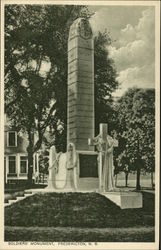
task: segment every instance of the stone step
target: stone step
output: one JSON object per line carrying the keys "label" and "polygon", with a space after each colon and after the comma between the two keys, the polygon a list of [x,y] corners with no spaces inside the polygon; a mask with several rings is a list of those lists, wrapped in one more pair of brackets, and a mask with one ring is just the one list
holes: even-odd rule
{"label": "stone step", "polygon": [[7,203],[4,203],[5,208],[6,207],[12,204]]}
{"label": "stone step", "polygon": [[19,197],[21,196],[17,197],[17,201],[18,201],[22,200],[26,197],[24,196]]}
{"label": "stone step", "polygon": [[10,201],[8,200],[16,200],[16,197],[11,197],[7,199],[4,199],[4,202],[7,203]]}
{"label": "stone step", "polygon": [[32,194],[32,190],[25,190],[24,194]]}
{"label": "stone step", "polygon": [[28,197],[33,195],[32,191],[25,191],[24,195],[22,196],[18,196],[13,199],[10,199],[6,202],[4,204],[5,207],[10,205],[14,203],[24,199]]}
{"label": "stone step", "polygon": [[8,201],[9,204],[13,204],[13,203],[17,202],[17,199],[13,199]]}
{"label": "stone step", "polygon": [[33,193],[25,193],[24,196],[25,198],[33,195]]}

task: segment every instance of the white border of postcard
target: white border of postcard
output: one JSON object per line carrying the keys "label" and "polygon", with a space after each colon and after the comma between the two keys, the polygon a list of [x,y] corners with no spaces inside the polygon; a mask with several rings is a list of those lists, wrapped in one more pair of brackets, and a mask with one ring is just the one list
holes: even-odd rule
{"label": "white border of postcard", "polygon": [[[66,249],[83,249],[81,250],[88,249],[118,249],[129,250],[133,249],[144,250],[155,250],[159,249],[159,202],[160,180],[159,178],[160,174],[160,118],[159,113],[160,115],[160,1],[128,1],[130,0],[124,1],[63,1],[59,0],[55,1],[51,0],[1,0],[1,66],[1,92],[0,125],[0,139],[1,143],[0,158],[0,174],[1,178],[0,183],[1,186],[0,191],[0,210],[1,214],[0,225],[0,249]],[[62,243],[54,242],[38,242],[32,245],[31,242],[13,242],[11,245],[11,242],[4,242],[4,202],[3,204],[4,196],[4,181],[3,179],[4,173],[3,169],[4,165],[4,103],[4,6],[7,4],[59,4],[90,5],[124,5],[155,6],[155,75],[156,83],[155,81],[156,104],[156,164],[155,183],[156,187],[155,196],[156,196],[155,203],[155,243],[134,243],[118,242],[120,243],[112,242],[110,243],[98,242],[96,246],[95,242],[91,244],[78,242],[73,243],[67,242]]]}

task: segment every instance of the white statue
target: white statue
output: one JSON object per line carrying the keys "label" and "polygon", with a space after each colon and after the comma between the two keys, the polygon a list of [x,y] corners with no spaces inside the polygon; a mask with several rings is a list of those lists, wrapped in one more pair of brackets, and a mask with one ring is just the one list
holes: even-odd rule
{"label": "white statue", "polygon": [[47,188],[50,189],[57,189],[56,184],[56,175],[58,174],[59,168],[59,160],[61,153],[62,152],[58,153],[56,152],[56,148],[57,147],[53,146],[50,148],[49,155],[49,169],[48,167],[49,173],[48,180],[48,184]]}
{"label": "white statue", "polygon": [[50,189],[56,189],[55,178],[56,173],[58,166],[57,158],[57,154],[55,146],[53,146],[50,148],[49,155],[49,169],[48,167],[49,173],[48,180],[48,184],[47,188]]}
{"label": "white statue", "polygon": [[77,169],[78,157],[75,149],[75,145],[73,143],[69,143],[69,145],[67,147],[67,156],[66,167],[67,171],[66,182],[65,189],[73,190],[73,191],[77,189]]}
{"label": "white statue", "polygon": [[103,187],[103,191],[114,191],[115,186],[114,185],[114,172],[113,155],[113,151],[114,141],[112,137],[108,135],[107,134],[106,149],[104,162],[103,171],[103,183],[104,183]]}
{"label": "white statue", "polygon": [[98,136],[92,139],[92,144],[96,146],[99,153],[98,157],[99,167],[100,168],[101,168],[100,174],[101,172],[101,176],[98,177],[101,178],[101,184],[100,191],[106,192],[109,191],[114,191],[115,186],[114,185],[114,174],[113,155],[113,149],[115,141],[111,136],[107,135],[106,139],[103,140],[102,136],[100,135],[98,135]]}

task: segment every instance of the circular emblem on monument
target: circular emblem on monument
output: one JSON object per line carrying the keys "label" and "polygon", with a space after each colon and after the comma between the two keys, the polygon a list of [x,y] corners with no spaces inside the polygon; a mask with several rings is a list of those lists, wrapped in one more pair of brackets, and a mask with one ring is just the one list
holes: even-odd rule
{"label": "circular emblem on monument", "polygon": [[87,19],[81,19],[81,22],[79,24],[79,34],[82,38],[86,39],[90,39],[92,35],[92,31],[89,23]]}

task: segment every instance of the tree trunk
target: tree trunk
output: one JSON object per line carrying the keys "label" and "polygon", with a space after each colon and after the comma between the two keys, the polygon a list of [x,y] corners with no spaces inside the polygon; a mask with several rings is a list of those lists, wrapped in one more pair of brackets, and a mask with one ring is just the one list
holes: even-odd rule
{"label": "tree trunk", "polygon": [[32,182],[33,168],[33,155],[32,150],[28,149],[28,186],[31,187],[32,186]]}
{"label": "tree trunk", "polygon": [[139,162],[137,168],[137,172],[136,185],[136,190],[140,190],[141,189],[140,182],[140,164]]}
{"label": "tree trunk", "polygon": [[136,190],[140,190],[141,189],[140,182],[140,178],[141,166],[143,162],[142,161],[140,155],[139,139],[139,138],[138,136],[137,146],[138,156],[138,157],[136,161],[137,176],[136,179]]}
{"label": "tree trunk", "polygon": [[154,185],[153,172],[151,172],[151,183],[152,189],[154,189]]}
{"label": "tree trunk", "polygon": [[29,144],[27,148],[28,156],[28,187],[30,188],[32,186],[32,182],[33,168],[33,154],[34,138],[34,133],[32,131],[28,131],[28,136]]}
{"label": "tree trunk", "polygon": [[128,177],[129,173],[127,172],[125,172],[125,187],[128,187]]}
{"label": "tree trunk", "polygon": [[117,173],[115,176],[115,187],[117,187]]}

